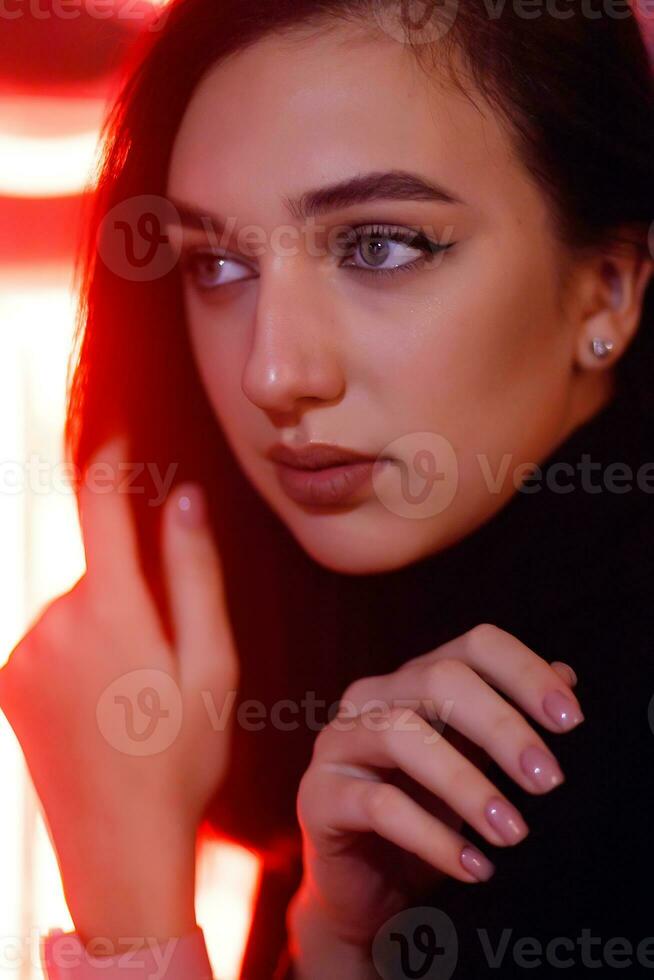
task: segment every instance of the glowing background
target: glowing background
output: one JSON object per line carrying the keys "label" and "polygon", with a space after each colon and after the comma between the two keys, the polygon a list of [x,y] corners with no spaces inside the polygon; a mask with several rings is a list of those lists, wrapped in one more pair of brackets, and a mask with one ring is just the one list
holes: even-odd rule
{"label": "glowing background", "polygon": [[[98,86],[65,92],[27,91],[19,85],[16,92],[0,92],[0,209],[3,240],[0,257],[0,505],[0,665],[47,602],[70,587],[84,571],[84,557],[73,494],[62,470],[66,370],[71,348],[75,300],[72,290],[72,250],[57,248],[61,215],[70,223],[78,210],[65,208],[93,186],[92,170],[108,89]],[[42,976],[38,940],[52,928],[74,929],[64,898],[58,867],[19,744],[4,715],[0,714],[0,980],[34,980]],[[196,914],[205,935],[215,973],[220,980],[237,980],[260,876],[260,862],[255,854],[223,841],[205,844],[198,852]],[[26,225],[36,215],[35,227],[26,234]],[[50,202],[64,210],[47,211]]]}
{"label": "glowing background", "polygon": [[[72,256],[60,226],[71,218],[65,201],[76,201],[91,185],[98,130],[111,86],[99,83],[27,90],[23,79],[14,92],[3,87],[0,97],[0,391],[0,665],[45,603],[71,586],[85,568],[73,496],[50,478],[63,458],[62,438],[66,368],[72,337],[74,298],[71,288]],[[64,898],[56,862],[18,742],[0,711],[0,980],[35,980],[41,976],[37,940],[53,927],[73,929]],[[216,976],[222,980],[237,980],[259,880],[260,865],[256,855],[225,843],[208,844],[198,853],[197,919],[203,928]],[[652,36],[654,15],[644,25]],[[0,30],[12,34],[0,16]],[[27,72],[41,70],[35,60]],[[14,49],[7,46],[2,55],[12,55]],[[25,225],[36,216],[33,229]]]}
{"label": "glowing background", "polygon": [[[4,543],[0,568],[0,657],[2,663],[44,603],[69,588],[84,570],[84,556],[72,491],[63,489],[63,472],[54,467],[63,460],[62,443],[66,365],[72,337],[74,297],[67,283],[68,268],[25,268],[22,279],[17,269],[0,277],[0,515],[0,539]],[[24,939],[26,947],[7,942],[0,949],[0,979],[33,980],[42,976],[34,930],[44,935],[51,927],[74,928],[64,901],[59,872],[18,742],[0,711],[0,783],[2,790],[0,821],[0,936]],[[224,980],[237,980],[258,880],[259,862],[252,853],[224,842],[206,846],[198,852],[196,915],[204,930],[216,976]]]}

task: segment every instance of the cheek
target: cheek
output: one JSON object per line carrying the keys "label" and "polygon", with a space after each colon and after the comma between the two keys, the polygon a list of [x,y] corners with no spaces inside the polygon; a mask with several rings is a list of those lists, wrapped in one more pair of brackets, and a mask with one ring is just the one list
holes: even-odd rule
{"label": "cheek", "polygon": [[231,309],[229,315],[204,303],[189,291],[185,294],[184,303],[191,347],[200,378],[216,415],[223,424],[233,425],[238,416],[235,405],[243,400],[241,383],[243,360],[246,355],[247,338],[242,327],[242,318]]}
{"label": "cheek", "polygon": [[412,396],[423,394],[434,406],[452,396],[458,399],[467,391],[474,392],[476,399],[492,398],[507,385],[519,385],[527,372],[541,373],[538,363],[544,357],[546,370],[553,350],[557,358],[557,336],[561,338],[555,301],[557,296],[550,245],[536,236],[528,240],[510,226],[463,241],[459,252],[446,257],[439,269],[418,279],[415,286],[387,293],[374,309],[370,303],[363,314],[365,346],[387,379]]}
{"label": "cheek", "polygon": [[470,474],[478,472],[477,453],[486,454],[493,464],[507,452],[532,460],[547,445],[561,423],[570,375],[569,337],[559,317],[553,260],[547,261],[548,250],[540,249],[538,261],[532,260],[533,244],[515,243],[509,248],[494,240],[470,247],[464,256],[435,281],[434,294],[417,297],[404,306],[401,333],[387,332],[392,339],[377,362],[385,373],[385,405],[391,409],[388,420],[395,431],[433,431],[448,438]]}

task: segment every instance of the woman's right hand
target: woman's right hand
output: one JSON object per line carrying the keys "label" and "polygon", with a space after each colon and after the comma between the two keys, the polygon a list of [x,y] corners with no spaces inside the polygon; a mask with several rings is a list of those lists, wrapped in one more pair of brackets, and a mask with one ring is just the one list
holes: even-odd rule
{"label": "woman's right hand", "polygon": [[[123,436],[100,447],[80,484],[79,509],[88,570],[71,590],[51,603],[14,649],[0,673],[0,706],[15,732],[40,801],[57,858],[69,911],[82,940],[102,936],[116,943],[120,936],[159,940],[189,932],[195,924],[194,899],[196,833],[206,805],[226,773],[231,725],[211,723],[211,717],[231,718],[231,703],[221,715],[224,703],[238,683],[239,665],[225,602],[221,566],[197,486],[175,486],[164,504],[162,519],[162,555],[175,641],[169,643],[139,562],[136,533],[120,468],[128,446]],[[97,464],[102,466],[101,484],[91,485]],[[207,710],[206,697],[213,698],[215,713]]]}
{"label": "woman's right hand", "polygon": [[547,793],[564,778],[551,751],[524,716],[523,711],[552,732],[568,731],[584,718],[571,688],[577,680],[568,665],[548,663],[510,633],[484,623],[438,648],[410,660],[390,674],[357,679],[344,691],[337,716],[317,735],[310,765],[301,779],[296,808],[303,839],[304,877],[289,907],[288,927],[302,951],[298,963],[299,976],[321,977],[320,964],[330,961],[345,963],[349,958],[343,950],[363,953],[381,925],[445,875],[468,883],[486,879],[494,868],[460,831],[464,821],[495,846],[515,845],[529,832],[519,812],[482,771],[493,760],[528,793]]}

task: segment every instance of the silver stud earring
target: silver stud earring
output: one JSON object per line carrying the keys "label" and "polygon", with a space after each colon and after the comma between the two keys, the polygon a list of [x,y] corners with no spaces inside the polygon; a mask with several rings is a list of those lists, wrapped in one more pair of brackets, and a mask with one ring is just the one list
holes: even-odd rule
{"label": "silver stud earring", "polygon": [[599,337],[594,337],[590,343],[590,347],[593,354],[600,359],[607,357],[614,348],[614,342],[610,340],[605,340]]}

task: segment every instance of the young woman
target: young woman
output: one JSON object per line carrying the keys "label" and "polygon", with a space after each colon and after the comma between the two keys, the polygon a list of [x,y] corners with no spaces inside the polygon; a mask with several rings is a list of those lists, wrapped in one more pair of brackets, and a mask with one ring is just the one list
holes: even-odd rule
{"label": "young woman", "polygon": [[272,861],[289,854],[289,890],[274,910],[260,902],[242,975],[249,979],[284,974],[301,979],[423,976],[554,975],[617,965],[640,976],[654,965],[647,888],[654,873],[649,837],[654,796],[652,672],[653,317],[648,233],[653,209],[654,107],[650,68],[634,12],[616,5],[428,4],[419,23],[399,4],[298,0],[180,0],[167,9],[144,41],[107,127],[106,150],[83,260],[80,345],[70,393],[67,441],[76,470],[88,572],[45,610],[0,672],[0,701],[22,745],[48,820],[76,933],[95,959],[55,962],[53,937],[48,938],[49,977],[124,976],[121,939],[138,936],[143,972],[174,941],[166,977],[208,977],[209,967],[193,907],[195,837],[201,823],[256,848]]}

